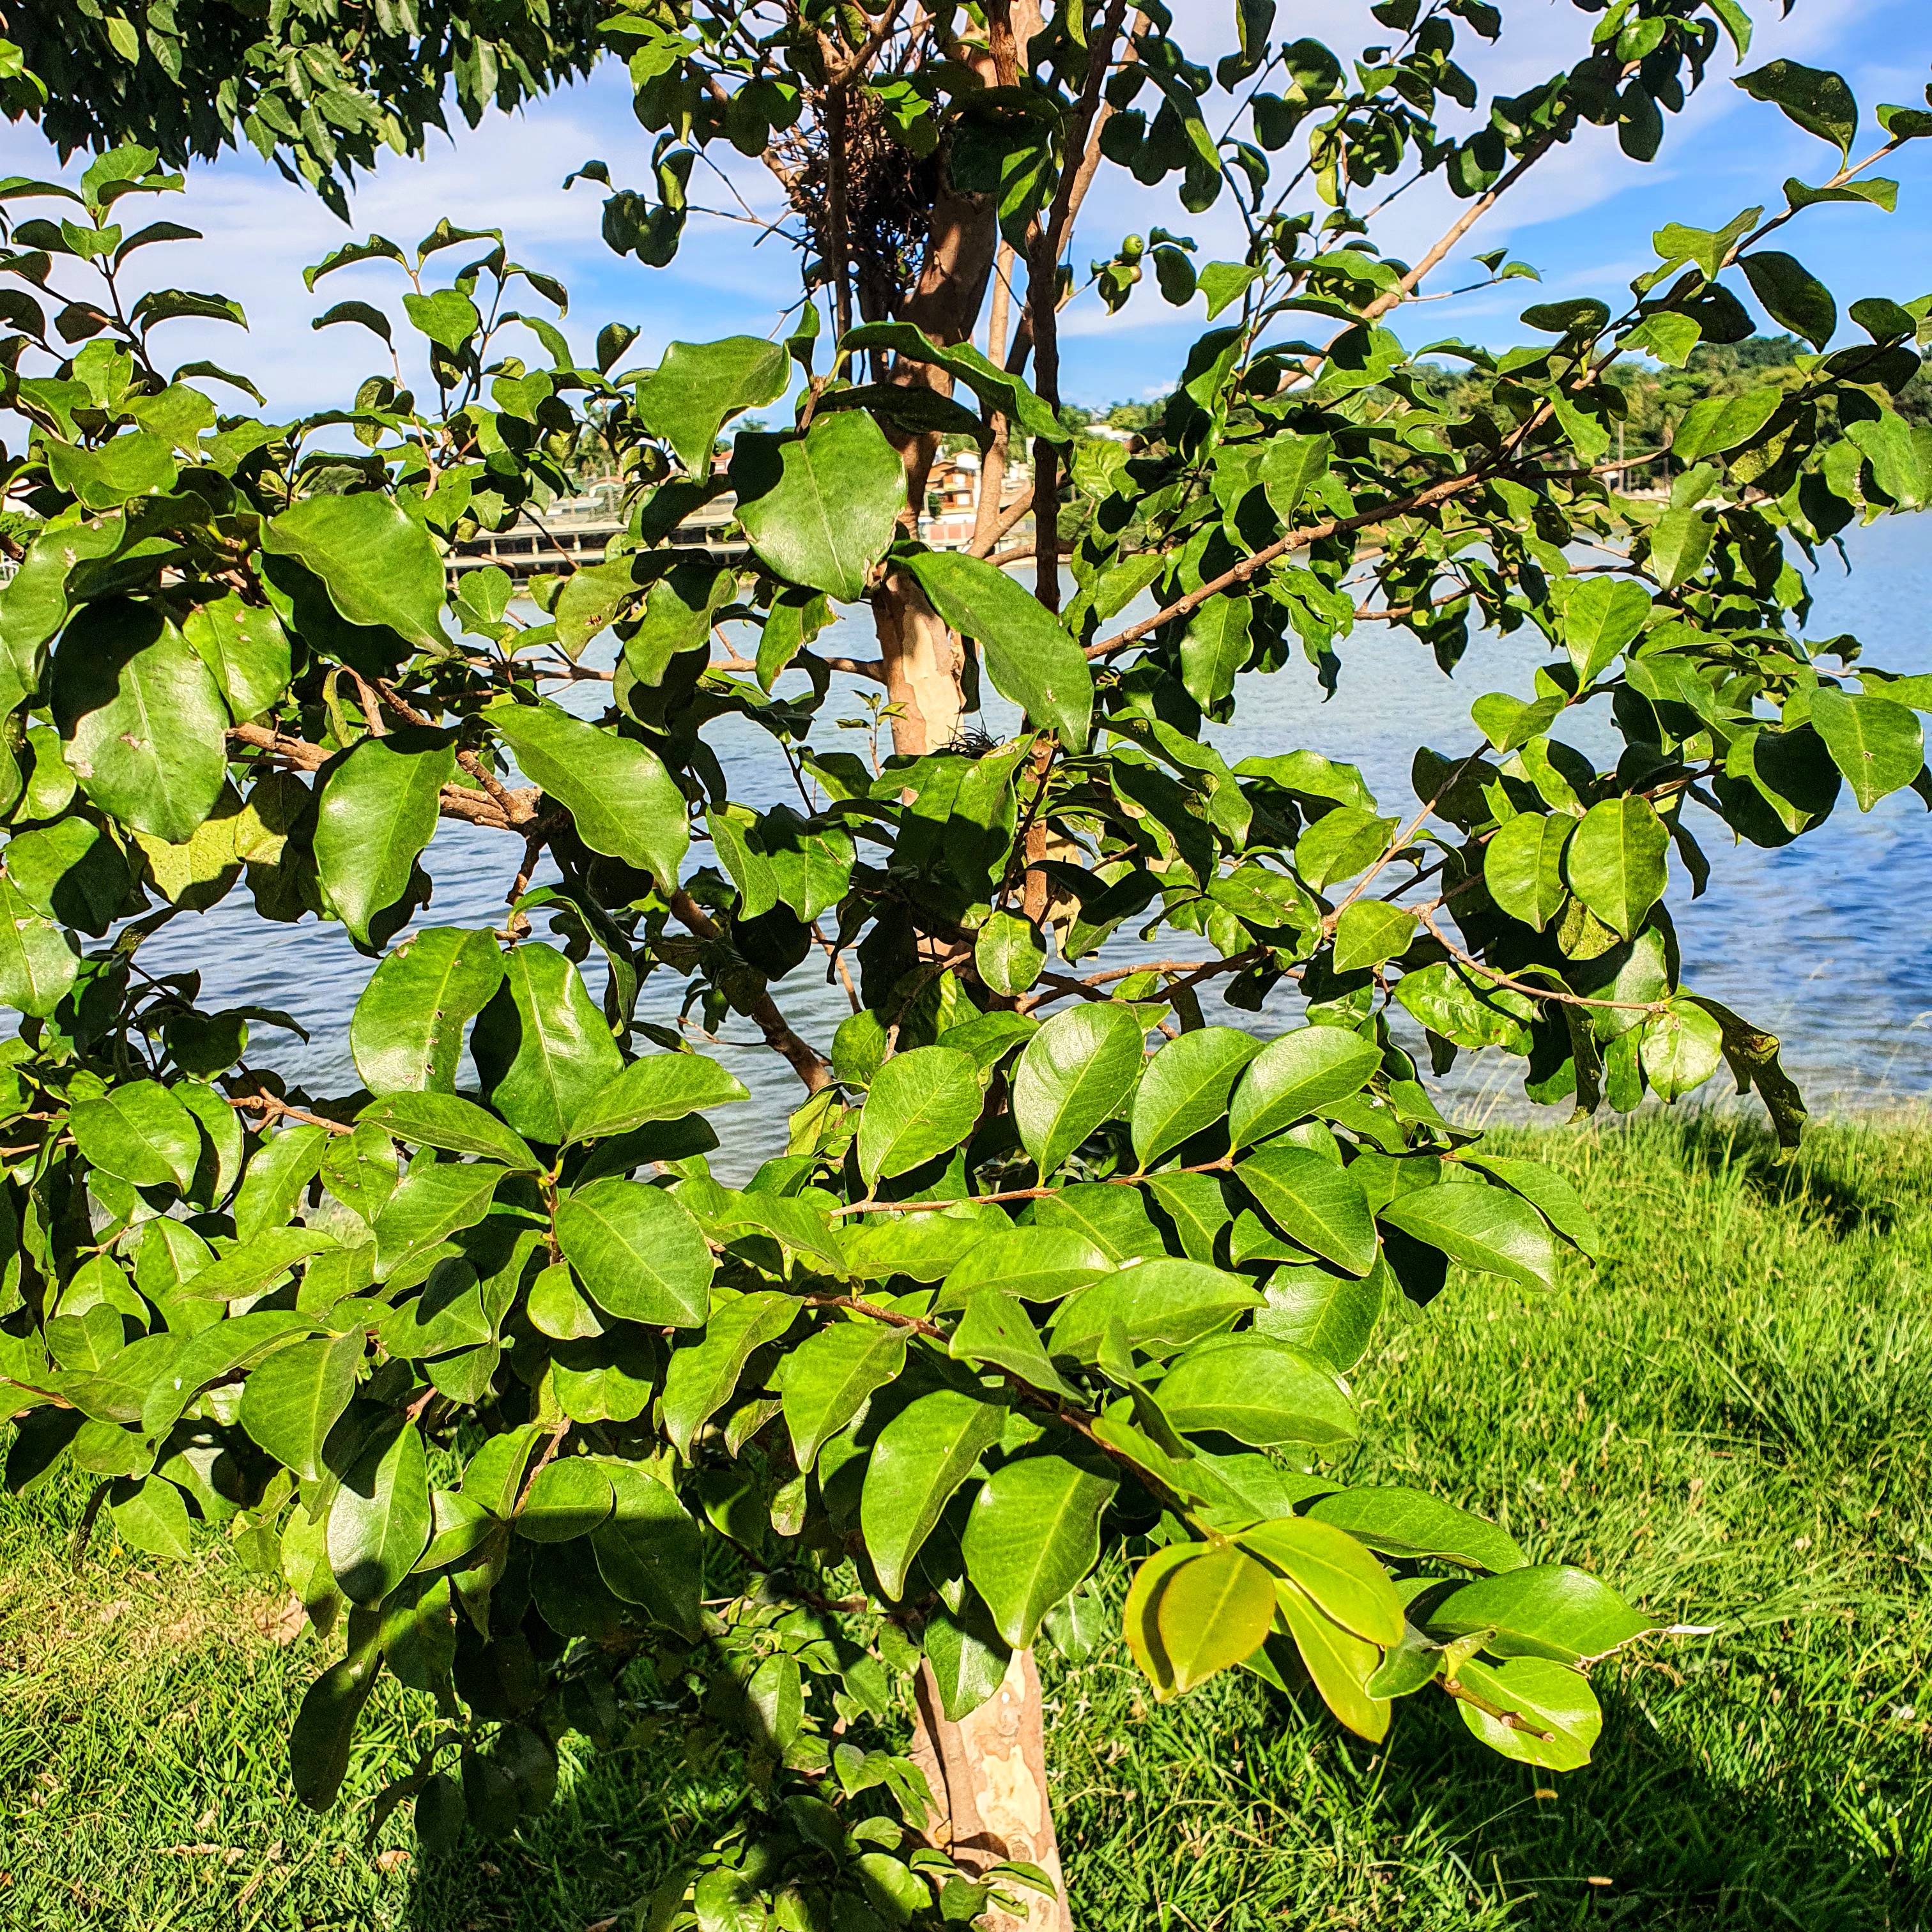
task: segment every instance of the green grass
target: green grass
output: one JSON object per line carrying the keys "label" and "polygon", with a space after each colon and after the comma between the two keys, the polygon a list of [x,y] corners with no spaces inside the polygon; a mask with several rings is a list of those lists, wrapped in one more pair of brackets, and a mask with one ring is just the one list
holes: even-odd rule
{"label": "green grass", "polygon": [[[1352,1475],[1427,1484],[1501,1520],[1537,1558],[1563,1557],[1602,1571],[1658,1616],[1715,1633],[1660,1640],[1598,1675],[1607,1724],[1593,1766],[1559,1780],[1491,1758],[1439,1697],[1410,1700],[1379,1754],[1340,1736],[1318,1712],[1232,1677],[1156,1709],[1120,1656],[1048,1669],[1057,1801],[1082,1932],[1252,1928],[1797,1927],[1849,1932],[1932,1924],[1932,1133],[1922,1126],[1823,1127],[1796,1165],[1780,1168],[1754,1134],[1696,1119],[1540,1142],[1576,1177],[1606,1224],[1607,1259],[1547,1298],[1464,1282],[1386,1343],[1359,1383],[1372,1425]],[[401,1817],[366,1845],[357,1811],[420,1716],[400,1696],[379,1698],[350,1801],[320,1820],[296,1808],[282,1780],[281,1738],[323,1651],[310,1636],[274,1640],[278,1603],[212,1556],[186,1571],[102,1549],[76,1579],[63,1559],[80,1492],[62,1488],[0,1506],[0,1926],[201,1932],[323,1927],[574,1932],[615,1915],[625,1932],[654,1874],[726,1795],[688,1776],[674,1748],[572,1762],[557,1811],[521,1839],[422,1867]]]}

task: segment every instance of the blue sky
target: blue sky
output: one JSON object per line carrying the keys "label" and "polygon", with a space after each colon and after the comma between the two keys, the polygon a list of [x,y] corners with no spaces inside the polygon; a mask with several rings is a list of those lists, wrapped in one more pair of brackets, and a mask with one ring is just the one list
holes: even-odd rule
{"label": "blue sky", "polygon": [[[590,183],[564,193],[562,177],[592,155],[607,160],[618,183],[643,183],[650,139],[632,119],[623,70],[607,62],[590,82],[508,116],[434,141],[422,161],[390,158],[355,194],[352,228],[411,243],[440,218],[506,229],[514,257],[559,275],[572,291],[566,332],[585,349],[603,321],[624,320],[643,332],[631,360],[651,359],[667,340],[766,332],[795,288],[794,264],[746,225],[694,217],[674,266],[655,272],[611,256],[598,233],[602,190]],[[1652,261],[1649,235],[1666,220],[1716,227],[1754,202],[1778,207],[1787,174],[1816,183],[1835,164],[1832,150],[1731,86],[1727,44],[1685,114],[1670,121],[1660,160],[1645,167],[1622,157],[1611,131],[1590,129],[1550,158],[1474,231],[1432,287],[1468,280],[1466,251],[1503,245],[1540,268],[1544,280],[1406,311],[1396,326],[1412,344],[1454,336],[1501,346],[1525,335],[1514,318],[1528,301],[1588,293],[1612,300]],[[238,295],[250,312],[251,334],[175,323],[170,346],[180,361],[205,356],[252,374],[280,412],[332,404],[382,359],[374,339],[350,327],[312,334],[310,319],[344,296],[393,302],[398,288],[383,268],[353,269],[304,291],[299,273],[351,232],[250,153],[197,168],[166,214],[203,230],[206,242],[146,252],[160,281]],[[1802,0],[1782,22],[1774,0],[1749,0],[1760,28],[1748,66],[1780,54],[1844,72],[1864,109],[1860,154],[1880,139],[1870,111],[1880,100],[1922,104],[1932,55],[1932,0]],[[1932,291],[1932,140],[1910,146],[1880,170],[1900,182],[1898,213],[1840,206],[1811,210],[1780,237],[1848,302],[1867,293],[1906,299]],[[1086,297],[1064,316],[1063,389],[1068,400],[1093,406],[1163,392],[1204,318],[1162,304],[1149,278],[1120,317]],[[1557,0],[1507,0],[1504,38],[1493,52],[1466,40],[1466,62],[1485,88],[1514,91],[1578,58],[1594,20]],[[1172,202],[1110,172],[1090,200],[1072,252],[1081,271],[1131,230],[1183,224]],[[1460,205],[1431,183],[1400,200],[1376,232],[1384,251],[1413,258],[1452,220]],[[1378,34],[1356,0],[1299,0],[1292,31],[1324,34],[1343,49]],[[0,128],[0,172],[58,172],[53,154],[32,128]],[[1238,255],[1237,220],[1224,206],[1184,224],[1208,259]],[[736,190],[762,213],[778,212],[770,182],[756,165],[723,155]],[[693,200],[735,206],[724,180],[700,167],[692,182]],[[1225,32],[1228,0],[1214,0],[1207,40]]]}

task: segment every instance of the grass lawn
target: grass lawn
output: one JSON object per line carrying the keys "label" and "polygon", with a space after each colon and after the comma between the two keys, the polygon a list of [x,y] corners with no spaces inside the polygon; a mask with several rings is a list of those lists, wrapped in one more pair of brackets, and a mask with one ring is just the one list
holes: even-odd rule
{"label": "grass lawn", "polygon": [[[1042,1656],[1060,1712],[1049,1734],[1076,1918],[1084,1932],[1251,1928],[1798,1927],[1837,1932],[1932,1925],[1932,1130],[1828,1126],[1785,1168],[1744,1128],[1696,1118],[1540,1142],[1577,1180],[1606,1226],[1607,1258],[1547,1298],[1463,1281],[1413,1324],[1394,1325],[1359,1381],[1371,1425],[1351,1475],[1427,1485],[1503,1522],[1536,1560],[1564,1558],[1600,1571],[1663,1620],[1714,1627],[1710,1636],[1660,1640],[1598,1674],[1607,1726],[1593,1766],[1560,1780],[1494,1760],[1440,1697],[1408,1700],[1381,1754],[1342,1738],[1322,1713],[1231,1676],[1167,1708],[1145,1699],[1123,1651],[1073,1668]],[[322,1927],[472,1932],[624,1932],[674,1843],[727,1798],[663,1750],[573,1760],[557,1809],[542,1830],[424,1865],[400,1816],[366,1844],[358,1810],[420,1717],[392,1684],[373,1706],[348,1797],[323,1819],[297,1808],[284,1784],[282,1737],[323,1648],[214,1553],[178,1568],[101,1546],[77,1578],[63,1554],[83,1492],[76,1484],[0,1502],[0,1927],[215,1932]]]}

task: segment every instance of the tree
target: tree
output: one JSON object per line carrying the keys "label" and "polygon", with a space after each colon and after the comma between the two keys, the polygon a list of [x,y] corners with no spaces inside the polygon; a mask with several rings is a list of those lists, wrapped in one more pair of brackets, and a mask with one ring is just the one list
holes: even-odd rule
{"label": "tree", "polygon": [[[75,68],[31,28],[7,83],[60,139],[112,142],[76,188],[14,181],[4,400],[32,425],[8,464],[19,568],[1,597],[4,1309],[16,1490],[66,1462],[97,1480],[92,1513],[158,1555],[213,1529],[280,1569],[346,1648],[303,1706],[291,1745],[296,1789],[326,1805],[384,1670],[435,1697],[435,1741],[386,1796],[434,1845],[548,1802],[558,1739],[645,1718],[728,1748],[743,1802],[717,1842],[669,1876],[652,1922],[862,1926],[1027,1916],[1064,1924],[1032,1647],[1100,1642],[1103,1564],[1127,1568],[1124,1635],[1157,1697],[1244,1666],[1378,1740],[1398,1696],[1445,1694],[1496,1749],[1553,1771],[1586,1762],[1600,1719],[1585,1669],[1648,1629],[1608,1584],[1422,1492],[1349,1487],[1321,1472],[1358,1432],[1347,1378],[1381,1322],[1442,1291],[1451,1264],[1546,1286],[1588,1216],[1558,1177],[1437,1111],[1389,1011],[1423,1028],[1432,1065],[1496,1046],[1546,1101],[1676,1100],[1728,1067],[1792,1143],[1803,1105],[1764,1030],[1682,984],[1666,908],[1672,849],[1696,892],[1690,808],[1762,845],[1906,786],[1932,799],[1916,712],[1932,686],[1858,664],[1856,640],[1801,637],[1806,561],[1858,518],[1918,506],[1932,454],[1890,399],[1916,374],[1932,297],[1850,314],[1869,340],[1828,351],[1834,298],[1766,242],[1814,207],[1891,205],[1885,156],[1932,121],[1886,106],[1875,152],[1854,160],[1859,111],[1840,77],[1776,61],[1738,82],[1822,140],[1834,171],[1714,232],[1667,225],[1615,314],[1598,300],[1528,308],[1526,346],[1454,350],[1473,372],[1454,412],[1385,322],[1555,147],[1612,124],[1647,159],[1717,49],[1749,23],[1735,0],[1617,0],[1568,72],[1490,104],[1466,138],[1438,130],[1460,34],[1496,36],[1484,0],[1382,0],[1375,46],[1272,39],[1265,0],[1212,70],[1187,58],[1166,8],[633,4],[601,23],[654,136],[647,193],[610,184],[606,236],[647,265],[674,254],[709,144],[762,159],[783,185],[804,272],[783,338],[673,344],[655,367],[626,368],[628,328],[607,328],[592,364],[542,314],[565,292],[501,237],[442,223],[412,251],[376,236],[322,262],[394,266],[404,322],[360,298],[316,325],[373,332],[383,363],[351,405],[292,424],[223,412],[244,380],[200,363],[164,373],[166,324],[237,313],[224,297],[121,291],[164,153],[204,152],[239,122],[312,176],[329,129],[378,125],[406,145],[442,98],[483,98],[467,14],[272,15],[238,54],[225,14],[101,14],[124,85],[76,89]],[[1473,619],[1534,627],[1550,657],[1528,696],[1475,700],[1475,736],[1417,749],[1414,808],[1390,811],[1352,766],[1312,748],[1231,767],[1208,742],[1246,672],[1344,672],[1358,622],[1396,622],[1452,670]],[[1060,410],[1058,320],[1077,218],[1102,165],[1243,212],[1245,256],[1200,265],[1166,231],[1125,238],[1092,270],[1117,306],[1144,274],[1170,300],[1204,294],[1210,324],[1132,447],[1075,436]],[[375,963],[346,1031],[362,1090],[292,1090],[250,1057],[272,1011],[207,1010],[197,975],[149,974],[143,944],[239,888],[265,920],[337,922]],[[1738,287],[1811,345],[1793,375],[1705,399],[1678,422],[1668,502],[1615,494],[1622,358],[1681,365],[1752,332]],[[455,575],[449,550],[572,488],[593,444],[624,478],[628,521],[605,561],[539,580],[533,620],[500,572]],[[804,1089],[787,1151],[728,1186],[713,1127],[745,1090],[686,1034],[639,1023],[652,973],[685,983],[705,1027],[746,1016]],[[941,437],[968,434],[997,480],[1024,448],[1035,533],[1031,592],[986,559],[1020,507],[987,489],[969,550],[917,539],[926,472]],[[882,688],[892,751],[878,770],[814,737],[836,662],[818,646],[838,608],[869,606],[878,659],[838,666]],[[507,834],[500,929],[422,926],[444,820]],[[1389,259],[1358,204],[1406,171],[1441,177],[1467,204],[1414,264]],[[800,806],[727,796],[704,729],[726,715],[761,727]],[[828,1044],[804,1038],[778,1003],[802,969],[846,975],[852,1016]],[[681,550],[674,533],[735,491],[744,569]],[[1606,711],[1624,748],[1601,770],[1558,736],[1566,712]],[[579,70],[587,28],[524,55],[516,88]],[[986,684],[1021,722],[1001,742],[968,722]],[[1106,963],[1136,927],[1180,954]]]}

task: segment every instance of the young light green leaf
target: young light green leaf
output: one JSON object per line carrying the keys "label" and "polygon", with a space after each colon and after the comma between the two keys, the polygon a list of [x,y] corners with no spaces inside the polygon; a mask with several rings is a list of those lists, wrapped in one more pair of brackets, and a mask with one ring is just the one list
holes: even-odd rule
{"label": "young light green leaf", "polygon": [[0,874],[0,1003],[28,1017],[42,1019],[51,1015],[72,990],[78,979],[80,959],[66,931],[36,910],[8,878]]}
{"label": "young light green leaf", "polygon": [[1016,914],[995,909],[982,923],[975,938],[975,966],[982,982],[995,992],[1011,998],[1026,992],[1036,981],[1046,960],[1044,941],[1036,923]]}
{"label": "young light green leaf", "polygon": [[1323,1612],[1297,1584],[1284,1581],[1276,1585],[1278,1613],[1318,1692],[1338,1720],[1361,1737],[1378,1744],[1386,1736],[1389,1724],[1390,1701],[1371,1696],[1366,1685],[1382,1663],[1382,1652],[1376,1645],[1350,1633]]}
{"label": "young light green leaf", "polygon": [[[964,1254],[947,1270],[932,1310],[936,1314],[962,1307],[973,1292],[990,1283],[1028,1301],[1055,1301],[1113,1270],[1114,1262],[1088,1236],[1076,1228],[1038,1226],[985,1232],[982,1223]],[[921,1216],[928,1222],[940,1217]]]}
{"label": "young light green leaf", "polygon": [[1666,883],[1670,834],[1648,800],[1633,796],[1607,800],[1591,808],[1577,824],[1565,854],[1565,870],[1570,887],[1590,911],[1625,940],[1634,937],[1651,908],[1662,896]]}
{"label": "young light green leaf", "polygon": [[818,416],[802,439],[751,450],[742,441],[733,465],[740,522],[761,560],[780,578],[850,604],[863,596],[869,572],[892,542],[905,502],[904,472],[900,460],[869,413],[854,410]]}
{"label": "young light green leaf", "polygon": [[1484,856],[1484,883],[1498,909],[1540,932],[1568,899],[1562,861],[1578,821],[1564,814],[1526,812],[1506,822],[1490,837]]}
{"label": "young light green leaf", "polygon": [[1273,1622],[1275,1607],[1274,1584],[1268,1570],[1232,1545],[1223,1545],[1178,1567],[1160,1588],[1154,1618],[1175,1694],[1184,1694],[1258,1648]]}
{"label": "young light green leaf", "polygon": [[[1500,1755],[1552,1772],[1576,1770],[1587,1764],[1601,1729],[1601,1708],[1588,1680],[1577,1672],[1542,1658],[1522,1657],[1496,1666],[1472,1659],[1458,1667],[1457,1682],[1481,1702],[1457,1700],[1457,1707],[1471,1732]],[[1507,1713],[1516,1721],[1507,1722],[1495,1712]]]}
{"label": "young light green leaf", "polygon": [[1365,898],[1350,903],[1341,911],[1335,929],[1333,958],[1335,971],[1343,973],[1371,969],[1406,952],[1419,926],[1415,914],[1379,900]]}
{"label": "young light green leaf", "polygon": [[1359,1432],[1353,1404],[1330,1370],[1298,1347],[1257,1333],[1214,1336],[1196,1344],[1178,1359],[1159,1385],[1160,1406],[1174,1428],[1185,1432],[1220,1432],[1263,1448],[1294,1443],[1326,1448],[1354,1439]]}
{"label": "young light green leaf", "polygon": [[1528,1560],[1513,1539],[1496,1526],[1425,1492],[1403,1487],[1351,1489],[1318,1498],[1308,1507],[1309,1517],[1346,1532],[1360,1544],[1397,1558],[1438,1557],[1468,1567],[1498,1572],[1525,1568]]}
{"label": "young light green leaf", "polygon": [[1392,1646],[1402,1640],[1405,1622],[1402,1603],[1388,1574],[1359,1540],[1328,1522],[1292,1516],[1258,1525],[1239,1534],[1240,1547],[1268,1563],[1294,1581],[1324,1614],[1355,1636],[1382,1646]]}
{"label": "young light green leaf", "polygon": [[968,1578],[985,1600],[1001,1636],[1016,1649],[1032,1647],[1042,1619],[1086,1577],[1099,1558],[1099,1518],[1116,1488],[1114,1478],[1056,1455],[1038,1454],[1005,1462],[980,1486],[968,1514],[962,1544]]}
{"label": "young light green leaf", "polygon": [[1598,1660],[1657,1627],[1653,1621],[1634,1611],[1616,1591],[1588,1573],[1572,1566],[1550,1563],[1513,1569],[1462,1586],[1430,1609],[1426,1625],[1432,1634],[1454,1636],[1486,1633],[1483,1647],[1498,1655],[1541,1658],[1573,1667]]}
{"label": "young light green leaf", "polygon": [[380,1214],[374,1228],[376,1250],[376,1279],[382,1281],[462,1229],[479,1222],[488,1211],[497,1184],[505,1178],[506,1169],[487,1163],[437,1163],[418,1166],[404,1178]]}

